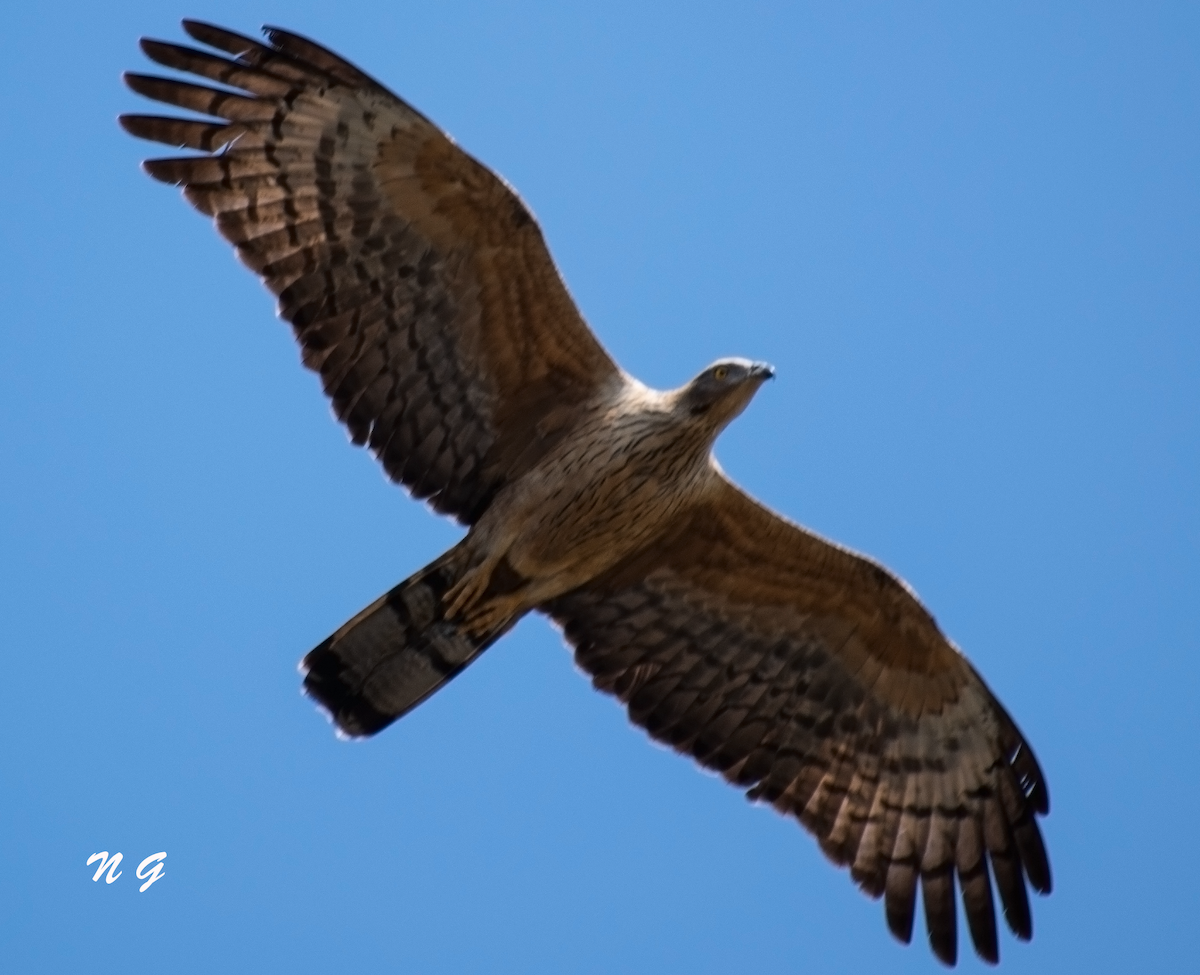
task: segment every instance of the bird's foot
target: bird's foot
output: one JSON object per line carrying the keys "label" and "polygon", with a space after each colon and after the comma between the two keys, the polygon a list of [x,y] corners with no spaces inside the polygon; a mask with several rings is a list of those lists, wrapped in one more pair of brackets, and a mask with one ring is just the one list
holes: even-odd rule
{"label": "bird's foot", "polygon": [[460,580],[444,594],[443,603],[445,607],[444,619],[455,619],[466,615],[483,595],[489,585],[494,563],[485,562],[480,565],[467,571]]}
{"label": "bird's foot", "polygon": [[465,615],[461,625],[472,637],[485,637],[494,632],[520,612],[522,600],[515,594],[496,597],[474,607]]}

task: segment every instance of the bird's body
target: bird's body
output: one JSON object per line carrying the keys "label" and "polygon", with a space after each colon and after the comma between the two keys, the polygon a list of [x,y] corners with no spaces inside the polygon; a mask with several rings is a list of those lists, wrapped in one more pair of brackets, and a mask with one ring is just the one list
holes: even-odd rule
{"label": "bird's body", "polygon": [[[652,390],[623,374],[594,403],[586,405],[570,428],[556,431],[555,444],[538,464],[501,491],[459,547],[468,577],[476,583],[476,599],[462,602],[461,611],[493,623],[533,609],[596,578],[657,538],[681,512],[699,506],[719,483],[720,475],[711,454],[712,441],[730,416],[724,412],[695,414],[688,405],[687,388],[666,392]],[[733,360],[719,368],[742,370],[746,384],[726,409],[741,408],[770,372],[764,367]],[[508,570],[503,593],[487,604],[485,595],[494,569],[503,563]]]}
{"label": "bird's body", "polygon": [[977,950],[986,961],[998,958],[992,881],[1009,925],[1021,939],[1032,933],[1026,886],[1048,893],[1051,876],[1036,817],[1048,812],[1048,792],[1033,752],[1004,708],[906,585],[882,567],[767,511],[728,480],[710,453],[714,439],[747,405],[772,370],[743,359],[722,359],[673,392],[651,391],[617,366],[585,325],[554,265],[536,222],[513,190],[418,112],[350,63],[299,36],[271,28],[267,45],[210,25],[186,21],[187,33],[229,57],[155,41],[142,42],[151,59],[227,87],[215,88],[152,76],[126,75],[131,88],[154,99],[220,120],[124,115],[130,133],[201,153],[145,163],[154,177],[177,184],[268,285],[354,443],[368,445],[393,480],[469,527],[463,541],[359,613],[303,658],[304,686],[348,736],[373,735],[446,684],[530,611],[555,620],[597,688],[616,695],[646,731],[805,825],[869,895],[885,898],[888,926],[902,941],[910,940],[919,885],[932,949],[947,964],[956,959],[955,885]]}

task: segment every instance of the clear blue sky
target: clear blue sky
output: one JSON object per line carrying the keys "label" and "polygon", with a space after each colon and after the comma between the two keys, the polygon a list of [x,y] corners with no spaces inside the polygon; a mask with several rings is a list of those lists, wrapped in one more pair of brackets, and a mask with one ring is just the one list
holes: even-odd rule
{"label": "clear blue sky", "polygon": [[[0,951],[10,972],[795,973],[938,970],[921,934],[905,949],[887,935],[881,906],[864,898],[801,829],[648,741],[575,670],[555,631],[534,617],[428,704],[369,743],[342,743],[298,691],[297,660],[346,618],[452,543],[457,531],[402,495],[337,427],[266,293],[198,214],[136,167],[154,148],[119,131],[118,112],[154,110],[119,85],[121,69],[145,70],[138,35],[179,40],[181,15],[251,31],[274,22],[322,40],[401,93],[512,182],[535,210],[578,303],[610,351],[647,383],[675,386],[719,354],[771,359],[779,376],[717,445],[731,476],[783,513],[885,562],[913,585],[1017,718],[1045,766],[1053,804],[1045,828],[1057,890],[1035,904],[1034,942],[1000,941],[1005,972],[1195,971],[1200,723],[1200,9],[1193,3],[482,4],[265,2],[17,4],[5,14],[0,402],[0,610],[4,633],[0,767]],[[84,862],[97,850],[122,851],[126,874],[109,887]],[[167,851],[165,877],[142,895],[131,872],[145,855]],[[980,968],[964,941],[961,970]]]}

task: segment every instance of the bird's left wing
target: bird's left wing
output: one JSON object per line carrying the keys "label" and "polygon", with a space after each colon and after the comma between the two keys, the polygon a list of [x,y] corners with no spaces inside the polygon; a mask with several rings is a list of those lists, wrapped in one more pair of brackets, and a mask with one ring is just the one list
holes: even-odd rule
{"label": "bird's left wing", "polygon": [[133,135],[199,152],[194,156],[146,161],[150,175],[181,186],[190,203],[215,218],[217,228],[278,298],[279,314],[293,325],[306,365],[318,372],[336,413],[356,443],[368,445],[390,476],[435,508],[472,524],[497,492],[570,428],[573,412],[622,376],[575,308],[532,215],[512,190],[417,111],[347,61],[301,36],[270,28],[267,45],[203,22],[184,21],[188,34],[222,54],[147,39],[141,46],[152,60],[225,87],[136,74],[125,75],[130,88],[153,99],[218,120],[126,115],[120,121]]}
{"label": "bird's left wing", "polygon": [[1038,763],[1013,720],[907,587],[879,565],[823,540],[773,514],[715,472],[708,500],[679,518],[658,541],[588,585],[546,605],[597,687],[618,696],[648,732],[806,825],[835,864],[849,866],[856,882],[872,897],[885,895],[888,926],[900,940],[910,940],[917,884],[921,886],[932,949],[948,965],[956,960],[955,878],[959,884],[976,951],[987,961],[999,957],[988,862],[1009,924],[1023,940],[1032,934],[1025,880],[1038,892],[1050,891],[1050,871],[1035,815],[1048,812],[1048,795]]}

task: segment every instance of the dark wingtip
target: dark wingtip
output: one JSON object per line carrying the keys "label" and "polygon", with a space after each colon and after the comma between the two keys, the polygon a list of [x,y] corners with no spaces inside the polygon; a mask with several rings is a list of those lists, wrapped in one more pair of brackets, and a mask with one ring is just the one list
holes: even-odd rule
{"label": "dark wingtip", "polygon": [[178,159],[146,159],[141,164],[142,170],[153,179],[171,185],[180,185],[182,181],[178,169]]}
{"label": "dark wingtip", "polygon": [[155,100],[161,100],[156,97],[155,90],[160,87],[165,80],[162,76],[149,75],[138,72],[125,71],[121,77],[126,86],[136,93]]}
{"label": "dark wingtip", "polygon": [[1006,901],[1003,906],[1003,911],[1006,922],[1016,938],[1027,942],[1031,940],[1033,934],[1032,917],[1028,903],[1024,879],[1021,876],[1019,888],[1012,890],[1013,899],[1011,904]]}
{"label": "dark wingtip", "polygon": [[932,951],[936,958],[944,965],[949,968],[956,968],[957,958],[957,948],[956,939],[952,936],[947,940],[935,937],[931,931],[929,940]]}
{"label": "dark wingtip", "polygon": [[913,910],[893,909],[893,905],[885,901],[885,912],[887,924],[890,932],[897,940],[906,945],[911,944],[914,921],[914,914]]}
{"label": "dark wingtip", "polygon": [[224,36],[242,36],[212,23],[192,18],[183,18],[181,22],[181,27],[186,34],[196,40],[206,44],[205,37],[217,34]]}
{"label": "dark wingtip", "polygon": [[262,50],[262,46],[257,40],[208,22],[192,19],[184,19],[181,23],[183,29],[188,36],[201,43],[233,55],[239,58],[246,52]]}
{"label": "dark wingtip", "polygon": [[1044,780],[1039,780],[1035,785],[1030,797],[1030,799],[1037,813],[1044,816],[1049,814],[1050,808],[1050,799],[1047,785]]}

